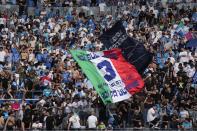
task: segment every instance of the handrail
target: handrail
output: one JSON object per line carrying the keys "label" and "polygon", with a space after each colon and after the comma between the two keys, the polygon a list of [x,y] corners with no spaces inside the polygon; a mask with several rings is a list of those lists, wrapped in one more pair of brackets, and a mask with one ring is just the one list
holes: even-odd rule
{"label": "handrail", "polygon": [[[0,101],[19,101],[24,99],[0,99]],[[30,101],[35,101],[40,99],[25,99],[23,100]]]}
{"label": "handrail", "polygon": [[[30,90],[26,92],[35,93],[40,93],[44,91],[42,90]],[[15,92],[19,93],[17,92],[22,92],[24,91],[22,91],[16,90]],[[0,90],[0,92],[6,92],[8,91],[4,91]]]}

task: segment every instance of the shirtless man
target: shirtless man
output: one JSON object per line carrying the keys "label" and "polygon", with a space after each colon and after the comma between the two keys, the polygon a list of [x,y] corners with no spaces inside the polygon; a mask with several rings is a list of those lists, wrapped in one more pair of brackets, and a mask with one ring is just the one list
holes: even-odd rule
{"label": "shirtless man", "polygon": [[15,120],[14,113],[12,112],[10,112],[10,114],[6,122],[4,129],[4,131],[9,130],[13,130],[15,125]]}
{"label": "shirtless man", "polygon": [[0,115],[0,130],[3,130],[5,122],[4,123],[4,119],[1,113]]}

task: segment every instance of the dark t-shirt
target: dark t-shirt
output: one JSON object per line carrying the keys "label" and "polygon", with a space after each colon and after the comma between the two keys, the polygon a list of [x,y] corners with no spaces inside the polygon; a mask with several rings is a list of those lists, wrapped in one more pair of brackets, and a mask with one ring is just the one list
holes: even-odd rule
{"label": "dark t-shirt", "polygon": [[172,92],[168,92],[167,89],[165,89],[160,93],[167,99],[172,100],[173,96],[174,96]]}
{"label": "dark t-shirt", "polygon": [[172,120],[170,123],[170,128],[173,129],[178,129],[178,127],[179,123],[175,120]]}
{"label": "dark t-shirt", "polygon": [[2,87],[5,89],[9,88],[8,87],[8,80],[9,79],[5,78],[2,77],[1,79],[2,83]]}
{"label": "dark t-shirt", "polygon": [[56,121],[56,126],[58,126],[62,123],[63,119],[63,117],[58,115],[55,117]]}
{"label": "dark t-shirt", "polygon": [[52,116],[48,116],[46,119],[46,129],[48,130],[52,130],[54,127],[54,117]]}
{"label": "dark t-shirt", "polygon": [[32,123],[32,111],[30,109],[26,109],[24,114],[23,117],[22,123],[23,122],[25,126],[25,128],[29,128],[30,126],[31,121]]}

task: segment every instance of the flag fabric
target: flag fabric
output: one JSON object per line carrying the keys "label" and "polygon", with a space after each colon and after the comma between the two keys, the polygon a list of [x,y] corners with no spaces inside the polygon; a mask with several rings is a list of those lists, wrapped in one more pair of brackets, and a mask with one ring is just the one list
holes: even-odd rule
{"label": "flag fabric", "polygon": [[[121,77],[123,81],[126,85],[125,87],[129,93],[133,95],[134,94],[139,92],[143,89],[144,83],[140,75],[136,69],[133,65],[128,63],[122,55],[121,50],[122,49],[116,48],[106,51],[103,51],[103,53],[99,53],[101,57],[102,56],[108,58],[112,61],[113,64],[112,64],[118,72],[118,73]],[[91,61],[94,63],[93,61],[95,61],[98,59],[95,59]]]}
{"label": "flag fabric", "polygon": [[72,50],[70,51],[72,55],[88,78],[91,82],[97,92],[105,104],[110,103],[114,103],[128,99],[131,95],[136,93],[142,90],[144,83],[141,77],[138,73],[134,66],[125,61],[121,54],[121,51],[117,49],[112,49],[114,50],[99,52],[90,52],[79,50]]}
{"label": "flag fabric", "polygon": [[125,58],[122,56],[122,52],[121,49],[117,48],[112,48],[114,49],[99,52],[96,53],[100,56],[103,56],[111,59],[115,59],[119,61],[126,62]]}
{"label": "flag fabric", "polygon": [[143,44],[133,38],[129,37],[127,34],[125,29],[122,24],[122,21],[118,21],[113,27],[102,34],[99,38],[104,45],[104,49],[109,49],[118,48],[122,49],[122,53],[124,57],[129,63],[134,65],[135,66],[139,73],[143,73],[152,60],[152,54],[146,50]]}
{"label": "flag fabric", "polygon": [[73,57],[77,62],[79,66],[80,66],[82,70],[91,82],[95,89],[97,93],[98,93],[102,100],[104,104],[112,103],[113,102],[111,97],[110,94],[110,90],[107,85],[106,85],[104,80],[102,76],[100,76],[98,72],[97,73],[95,66],[88,60],[91,59],[92,59],[98,55],[92,53],[92,54],[88,52],[81,50],[70,50],[71,53]]}
{"label": "flag fabric", "polygon": [[[120,61],[113,59],[103,57],[99,57],[95,59],[92,59],[91,61],[95,66],[100,75],[104,77],[107,84],[108,85],[114,90],[112,94],[112,96],[117,96],[120,90],[121,91],[123,87],[131,94],[133,95],[134,94],[141,91],[143,89],[144,83],[141,77],[135,68],[135,67],[130,64],[129,63]],[[120,89],[118,90],[114,91],[116,90],[114,89]],[[122,94],[124,90],[125,91],[124,89],[122,92]]]}

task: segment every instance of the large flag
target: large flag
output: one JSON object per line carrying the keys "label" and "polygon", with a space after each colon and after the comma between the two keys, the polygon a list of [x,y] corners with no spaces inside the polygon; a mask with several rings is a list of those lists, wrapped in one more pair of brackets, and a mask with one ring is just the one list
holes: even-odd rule
{"label": "large flag", "polygon": [[125,61],[121,54],[120,55],[121,51],[116,49],[110,50],[112,51],[96,52],[96,53],[79,50],[71,50],[71,53],[74,58],[93,85],[95,89],[105,104],[110,103],[114,103],[128,99],[131,95],[129,94],[134,94],[142,90],[144,83],[141,77],[138,73],[134,66]]}
{"label": "large flag", "polygon": [[85,74],[91,82],[97,92],[101,98],[105,105],[106,104],[111,103],[113,102],[111,97],[110,94],[110,90],[107,85],[106,85],[104,80],[102,76],[100,76],[98,72],[97,73],[95,66],[88,60],[94,58],[96,55],[89,53],[85,51],[79,50],[70,50],[71,53],[73,57],[77,62],[82,69]]}
{"label": "large flag", "polygon": [[113,27],[102,34],[99,38],[104,45],[105,49],[121,48],[123,52],[122,52],[124,57],[127,61],[135,66],[138,71],[138,72],[143,73],[152,60],[152,54],[146,50],[143,44],[133,38],[128,37],[128,36],[124,27],[123,26],[121,21],[118,21]]}

